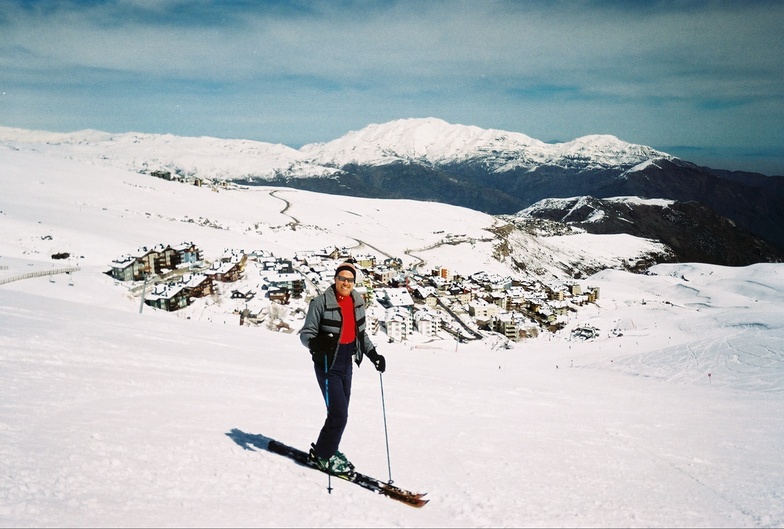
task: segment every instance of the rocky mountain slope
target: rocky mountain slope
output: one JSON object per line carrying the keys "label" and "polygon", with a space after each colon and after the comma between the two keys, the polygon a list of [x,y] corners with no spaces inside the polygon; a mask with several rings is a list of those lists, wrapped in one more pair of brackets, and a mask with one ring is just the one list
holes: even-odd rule
{"label": "rocky mountain slope", "polygon": [[610,234],[625,233],[639,237],[658,240],[671,249],[672,255],[666,259],[675,262],[699,262],[732,266],[742,266],[768,260],[784,261],[784,252],[737,225],[732,221],[717,214],[709,208],[697,202],[679,202],[668,200],[642,200],[635,197],[618,197],[610,199],[599,199],[591,197],[573,197],[565,199],[544,199],[508,219],[519,226],[531,225],[531,220],[543,219],[555,223],[547,228],[551,231],[563,231],[564,226],[585,231],[594,234]]}

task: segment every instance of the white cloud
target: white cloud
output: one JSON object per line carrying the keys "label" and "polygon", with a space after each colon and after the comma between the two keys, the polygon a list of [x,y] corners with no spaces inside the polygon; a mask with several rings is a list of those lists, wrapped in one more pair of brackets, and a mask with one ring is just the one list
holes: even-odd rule
{"label": "white cloud", "polygon": [[[2,23],[0,71],[6,95],[2,125],[75,130],[80,128],[242,137],[297,145],[329,139],[370,122],[434,115],[450,121],[524,133],[547,140],[569,140],[586,134],[605,133],[658,148],[664,145],[752,149],[781,146],[781,32],[784,9],[780,3],[757,2],[734,5],[706,2],[680,4],[460,2],[395,3],[378,7],[361,3],[184,3],[180,2],[38,3],[33,7],[9,1]],[[88,110],[83,107],[90,101],[106,101]],[[186,112],[165,111],[179,103]],[[749,158],[737,157],[739,167]]]}

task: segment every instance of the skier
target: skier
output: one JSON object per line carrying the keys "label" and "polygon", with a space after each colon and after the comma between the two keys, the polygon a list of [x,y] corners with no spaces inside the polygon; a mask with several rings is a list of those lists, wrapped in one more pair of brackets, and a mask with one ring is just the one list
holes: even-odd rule
{"label": "skier", "polygon": [[363,297],[354,290],[357,273],[355,266],[348,261],[337,266],[333,285],[310,302],[308,312],[300,334],[300,340],[310,351],[317,380],[327,406],[327,417],[316,442],[311,445],[309,458],[319,469],[335,474],[351,473],[354,467],[338,449],[347,422],[352,380],[352,358],[358,366],[366,355],[381,374],[385,371],[385,358],[377,352],[365,331],[365,305]]}

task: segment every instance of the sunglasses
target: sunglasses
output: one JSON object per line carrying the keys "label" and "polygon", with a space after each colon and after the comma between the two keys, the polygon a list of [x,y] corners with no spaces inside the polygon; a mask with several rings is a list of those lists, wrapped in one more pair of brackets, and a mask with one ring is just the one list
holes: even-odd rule
{"label": "sunglasses", "polygon": [[335,277],[340,281],[345,282],[351,284],[352,284],[356,281],[353,278],[349,277],[341,276],[339,275]]}

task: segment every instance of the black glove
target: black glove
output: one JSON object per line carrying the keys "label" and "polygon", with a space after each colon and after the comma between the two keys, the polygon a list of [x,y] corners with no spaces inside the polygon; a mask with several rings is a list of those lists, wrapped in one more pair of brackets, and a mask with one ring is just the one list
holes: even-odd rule
{"label": "black glove", "polygon": [[319,353],[323,355],[325,353],[333,353],[337,345],[334,336],[330,333],[328,334],[319,334],[313,338],[310,339],[308,343],[309,350],[313,353]]}
{"label": "black glove", "polygon": [[328,368],[324,366],[331,366],[336,353],[337,343],[337,338],[331,333],[317,335],[308,341],[308,345],[313,361],[322,371]]}
{"label": "black glove", "polygon": [[323,353],[311,351],[312,360],[317,367],[322,371],[326,371],[325,366],[331,365],[331,359],[329,353]]}
{"label": "black glove", "polygon": [[385,370],[386,365],[384,356],[377,353],[375,349],[372,349],[366,353],[366,355],[374,365],[378,372],[383,373]]}

